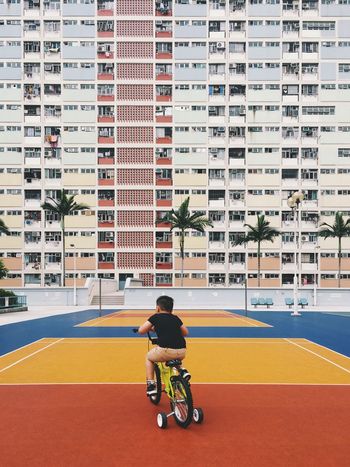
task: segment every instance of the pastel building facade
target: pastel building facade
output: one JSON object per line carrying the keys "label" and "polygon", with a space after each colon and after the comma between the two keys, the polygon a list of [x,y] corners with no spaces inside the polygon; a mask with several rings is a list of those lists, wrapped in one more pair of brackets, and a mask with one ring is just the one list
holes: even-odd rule
{"label": "pastel building facade", "polygon": [[[72,284],[74,275],[81,286],[88,277],[114,278],[123,286],[127,277],[140,277],[146,286],[175,286],[180,284],[179,241],[166,223],[158,223],[170,209],[177,208],[188,195],[192,211],[202,211],[215,225],[204,234],[190,232],[186,238],[185,286],[241,286],[246,277],[250,286],[257,285],[257,258],[255,245],[234,247],[234,239],[245,230],[244,223],[255,224],[257,214],[262,214],[283,233],[275,242],[263,245],[261,286],[278,287],[291,284],[297,268],[301,286],[333,287],[337,285],[337,241],[319,239],[317,230],[322,222],[332,223],[337,210],[350,216],[350,0],[145,0],[0,0],[0,216],[11,229],[11,236],[0,236],[0,254],[10,273],[0,283],[1,287],[61,285],[62,261],[66,263],[67,284]],[[62,237],[57,217],[43,212],[39,204],[63,188],[91,207],[88,211],[76,213],[67,219],[66,257],[62,259]],[[297,226],[286,203],[289,196],[299,189],[305,193]],[[341,286],[350,286],[350,239],[344,239]],[[295,248],[296,230],[300,248]]]}

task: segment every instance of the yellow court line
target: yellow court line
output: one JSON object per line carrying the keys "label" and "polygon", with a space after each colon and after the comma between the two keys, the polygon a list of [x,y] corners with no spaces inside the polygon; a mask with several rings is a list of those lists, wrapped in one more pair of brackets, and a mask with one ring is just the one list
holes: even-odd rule
{"label": "yellow court line", "polygon": [[26,360],[31,357],[54,345],[65,339],[63,338],[61,338],[49,344],[38,350],[33,352],[26,356],[3,368],[1,370],[0,368],[0,373],[1,373],[20,363],[25,360]]}
{"label": "yellow court line", "polygon": [[[301,345],[286,338],[285,339],[287,342],[296,346],[307,352],[308,352],[333,365],[346,372],[350,374],[350,370],[347,369],[340,365],[321,355]],[[307,341],[312,342],[312,341],[307,340]],[[331,349],[327,349],[330,350],[331,352]],[[345,354],[344,357],[346,357]]]}

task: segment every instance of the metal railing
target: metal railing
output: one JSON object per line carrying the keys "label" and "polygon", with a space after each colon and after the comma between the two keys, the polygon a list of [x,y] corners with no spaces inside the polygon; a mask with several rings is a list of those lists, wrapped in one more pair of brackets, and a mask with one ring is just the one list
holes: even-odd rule
{"label": "metal railing", "polygon": [[0,309],[12,308],[16,308],[23,307],[27,305],[27,297],[25,296],[10,296],[8,297],[0,297]]}

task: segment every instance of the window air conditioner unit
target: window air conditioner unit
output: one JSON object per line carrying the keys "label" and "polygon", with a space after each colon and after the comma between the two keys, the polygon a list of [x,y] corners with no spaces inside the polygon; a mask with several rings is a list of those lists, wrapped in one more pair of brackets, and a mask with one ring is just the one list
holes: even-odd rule
{"label": "window air conditioner unit", "polygon": [[223,42],[217,42],[217,49],[224,49],[225,47],[225,43]]}

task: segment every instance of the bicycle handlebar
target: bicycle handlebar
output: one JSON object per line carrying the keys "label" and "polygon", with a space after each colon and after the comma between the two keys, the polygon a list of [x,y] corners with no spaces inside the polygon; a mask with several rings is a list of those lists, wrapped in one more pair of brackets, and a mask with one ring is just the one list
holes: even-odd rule
{"label": "bicycle handlebar", "polygon": [[[153,345],[157,345],[158,343],[158,337],[152,337],[149,331],[148,333],[147,331],[147,335],[149,340]],[[138,333],[139,328],[132,328],[132,332],[136,334],[137,333]]]}
{"label": "bicycle handlebar", "polygon": [[152,337],[148,331],[147,334],[149,340],[153,345],[157,345],[158,343],[158,337]]}

